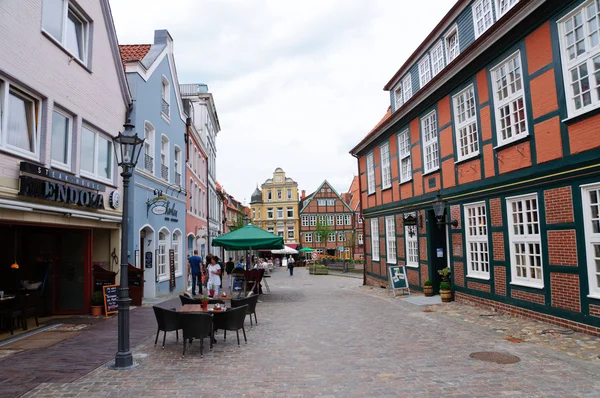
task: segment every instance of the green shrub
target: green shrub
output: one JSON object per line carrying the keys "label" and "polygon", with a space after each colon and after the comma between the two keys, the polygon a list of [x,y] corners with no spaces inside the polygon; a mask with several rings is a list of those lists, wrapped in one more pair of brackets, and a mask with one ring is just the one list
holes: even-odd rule
{"label": "green shrub", "polygon": [[93,293],[91,297],[91,306],[102,306],[104,302],[103,294],[101,291],[97,291]]}
{"label": "green shrub", "polygon": [[447,282],[442,282],[440,285],[440,290],[450,290],[451,288],[449,283]]}
{"label": "green shrub", "polygon": [[424,286],[432,286],[432,282],[431,280],[427,280],[424,282]]}

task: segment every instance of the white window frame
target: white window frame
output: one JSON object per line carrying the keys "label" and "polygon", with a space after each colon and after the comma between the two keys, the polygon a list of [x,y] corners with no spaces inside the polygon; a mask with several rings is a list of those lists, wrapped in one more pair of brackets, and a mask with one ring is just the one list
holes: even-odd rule
{"label": "white window frame", "polygon": [[[586,2],[566,15],[557,22],[559,34],[559,43],[560,45],[564,87],[569,118],[581,115],[595,109],[600,108],[600,81],[594,82],[594,58],[600,57],[600,36],[597,44],[593,47],[590,38],[590,33],[589,22],[591,19],[587,14],[587,8],[596,2],[596,7],[600,6],[596,0],[591,0]],[[573,20],[574,16],[580,13],[582,18],[583,40],[576,40],[575,43],[583,43],[585,47],[581,54],[574,53],[572,60],[567,50],[568,44],[566,37],[567,31],[566,24]],[[576,84],[579,94],[575,95],[574,86],[572,83],[572,71],[577,70],[578,77],[581,78],[581,67],[587,68],[587,76],[589,91],[589,105],[584,105],[584,94],[581,89],[581,84]],[[581,104],[580,108],[576,108],[575,97],[580,98]],[[583,78],[576,81],[581,82]],[[596,19],[596,23],[600,22]],[[598,34],[596,30],[594,33]]]}
{"label": "white window frame", "polygon": [[407,129],[399,133],[397,138],[398,144],[399,173],[400,184],[405,183],[412,180],[411,148],[410,133],[408,129]]}
{"label": "white window frame", "polygon": [[326,215],[319,215],[318,218],[319,222],[324,225],[327,225],[327,219]]}
{"label": "white window frame", "polygon": [[171,86],[169,81],[165,75],[162,75],[161,84],[161,99],[164,100],[168,105],[168,109],[167,107],[168,112],[164,112],[162,108],[162,102],[161,105],[161,115],[165,115],[168,120],[170,117],[171,104],[170,97],[170,86]]}
{"label": "white window frame", "polygon": [[345,214],[344,217],[344,224],[349,226],[350,225],[352,224],[352,215],[350,214]]}
{"label": "white window frame", "polygon": [[313,234],[311,233],[305,233],[304,236],[305,240],[304,238],[305,243],[312,243],[313,241]]}
{"label": "white window frame", "polygon": [[[0,144],[3,149],[29,159],[39,161],[40,157],[40,139],[41,99],[35,96],[26,90],[18,86],[12,84],[6,80],[0,79],[0,136],[1,140]],[[30,123],[28,127],[33,132],[32,139],[33,152],[20,148],[20,147],[9,144],[7,135],[8,129],[8,120],[10,116],[8,106],[9,96],[11,91],[17,93],[24,101],[28,101],[31,105]]]}
{"label": "white window frame", "polygon": [[489,239],[489,229],[487,219],[487,214],[486,203],[483,201],[464,205],[465,235],[465,240],[467,263],[467,277],[489,280],[490,276]]}
{"label": "white window frame", "polygon": [[303,227],[308,226],[309,226],[309,217],[307,216],[302,216],[301,218],[301,222]]}
{"label": "white window frame", "polygon": [[139,166],[141,170],[154,174],[155,166],[155,152],[154,148],[155,142],[155,129],[152,123],[148,121],[144,121],[144,149],[143,154],[148,156],[152,158],[152,170],[149,170],[146,168],[145,155],[141,162],[138,162]]}
{"label": "white window frame", "polygon": [[338,242],[346,242],[346,233],[344,232],[338,232]]}
{"label": "white window frame", "polygon": [[267,200],[270,201],[272,200],[272,192],[273,191],[269,190],[267,192]]}
{"label": "white window frame", "polygon": [[496,11],[497,19],[498,20],[501,18],[520,1],[518,0],[495,0]]}
{"label": "white window frame", "polygon": [[[166,181],[170,181],[170,140],[165,134],[161,134],[160,160],[161,169],[160,172],[160,178]],[[167,169],[167,178],[165,179],[162,175],[162,168],[163,164]]]}
{"label": "white window frame", "polygon": [[287,189],[287,198],[288,200],[292,200],[293,198],[293,193],[292,189]]}
{"label": "white window frame", "polygon": [[[294,218],[294,208],[292,207],[286,207],[286,217],[289,218]],[[290,214],[291,212],[291,216]]]}
{"label": "white window frame", "polygon": [[335,224],[334,215],[327,215],[327,225],[330,226],[334,226]]}
{"label": "white window frame", "polygon": [[[70,0],[65,0],[63,3],[62,19],[61,24],[61,37],[56,37],[50,32],[44,28],[44,18],[42,15],[42,31],[50,37],[67,52],[73,56],[73,58],[87,66],[88,62],[88,58],[90,37],[90,23],[72,3]],[[75,18],[78,19],[82,26],[82,37],[81,50],[82,58],[78,57],[70,51],[67,45],[67,21],[70,13],[72,13]],[[48,5],[43,4],[43,8]]]}
{"label": "white window frame", "polygon": [[344,215],[342,214],[337,214],[336,217],[336,225],[340,226],[344,225]]}
{"label": "white window frame", "polygon": [[358,235],[358,243],[359,245],[363,245],[364,243],[363,235],[364,234],[360,233]]}
{"label": "white window frame", "polygon": [[283,207],[277,207],[276,210],[276,218],[279,219],[283,219],[284,217]]}
{"label": "white window frame", "polygon": [[386,241],[386,264],[397,264],[397,252],[396,241],[395,220],[395,216],[385,216]]}
{"label": "white window frame", "polygon": [[274,227],[267,227],[267,232],[272,233],[274,233]]}
{"label": "white window frame", "polygon": [[[496,125],[496,133],[498,146],[506,145],[523,138],[529,135],[527,119],[527,112],[524,91],[523,71],[522,67],[520,51],[517,51],[490,70],[490,74],[492,82]],[[516,78],[516,70],[520,74]],[[521,89],[514,89],[519,85]],[[503,137],[510,134],[510,137]]]}
{"label": "white window frame", "polygon": [[274,208],[270,207],[272,208],[267,208],[267,219],[273,219],[274,217],[275,211],[274,213]]}
{"label": "white window frame", "polygon": [[[454,117],[455,136],[457,149],[457,155],[458,161],[466,160],[478,156],[480,151],[479,138],[479,132],[477,122],[477,106],[475,98],[474,85],[470,85],[452,97]],[[459,109],[460,101],[462,101],[465,107],[465,116],[468,116],[468,101],[473,101],[473,114],[462,121],[459,118],[460,111]],[[466,154],[462,152],[463,146],[461,142],[463,137],[462,132],[464,129],[466,144],[464,147]],[[472,126],[473,130],[469,130]]]}
{"label": "white window frame", "polygon": [[180,186],[183,179],[183,177],[181,167],[182,163],[181,160],[182,154],[181,150],[179,146],[175,145],[174,148],[174,161],[173,165],[174,173],[174,179],[175,177],[175,173],[179,174],[180,178]]}
{"label": "white window frame", "polygon": [[320,206],[326,206],[327,202],[326,204],[326,199],[317,199],[317,205]]}
{"label": "white window frame", "polygon": [[[472,8],[472,14],[474,27],[475,39],[479,37],[493,25],[495,21],[494,16],[492,4],[492,0],[478,0],[473,3]],[[489,14],[489,26],[486,21],[488,12]],[[484,23],[480,27],[478,23],[480,19]],[[479,18],[478,12],[481,11],[481,18]],[[480,11],[477,7],[481,7]]]}
{"label": "white window frame", "polygon": [[334,242],[336,242],[336,232],[332,232],[328,234],[328,239],[327,241],[331,243]]}
{"label": "white window frame", "polygon": [[367,155],[366,159],[367,177],[368,195],[376,193],[375,192],[376,186],[374,166],[374,156],[373,152],[372,152]]}
{"label": "white window frame", "polygon": [[[598,207],[598,211],[592,211],[592,204],[588,194],[592,191],[597,191],[597,195],[600,195],[600,183],[581,185],[582,197],[583,213],[585,237],[586,257],[588,272],[588,279],[589,293],[588,297],[600,299],[600,256],[596,257],[595,249],[595,245],[600,246],[600,204],[596,204]],[[598,232],[594,232],[593,223],[598,223]],[[597,197],[600,203],[600,196]]]}
{"label": "white window frame", "polygon": [[390,148],[389,142],[380,146],[381,173],[382,177],[382,189],[391,188],[392,183],[390,158]]}
{"label": "white window frame", "polygon": [[[94,170],[93,172],[85,171],[80,168],[80,172],[81,176],[100,181],[105,182],[112,185],[114,181],[115,160],[113,144],[112,138],[106,135],[101,133],[88,125],[84,125],[82,128],[82,136],[84,128],[94,134],[94,143],[93,166]],[[98,157],[99,145],[100,137],[110,143],[110,157],[111,161],[110,174],[110,178],[107,178],[98,174]],[[84,156],[83,151],[79,152]],[[83,141],[80,139],[80,143]],[[86,153],[85,156],[89,156]]]}
{"label": "white window frame", "polygon": [[316,226],[316,216],[314,215],[310,215],[309,218],[309,225],[312,226]]}
{"label": "white window frame", "polygon": [[295,232],[293,228],[287,228],[287,239],[290,240],[294,240],[295,236]]}
{"label": "white window frame", "polygon": [[421,130],[423,146],[423,160],[424,174],[430,173],[439,169],[439,150],[438,139],[437,116],[436,111],[434,110],[422,118],[421,119]]}
{"label": "white window frame", "polygon": [[316,233],[315,234],[315,241],[316,243],[320,243],[322,242],[321,235],[320,235]]}
{"label": "white window frame", "polygon": [[[168,267],[169,263],[168,259],[169,251],[169,238],[170,232],[166,229],[161,229],[158,234],[158,246],[157,244],[158,251],[156,263],[157,263],[158,271],[157,269],[159,282],[165,281],[169,279],[169,271],[170,271]],[[161,234],[163,233],[164,239],[160,239]]]}
{"label": "white window frame", "polygon": [[[539,217],[539,200],[537,194],[529,194],[506,198],[506,203],[508,226],[508,242],[510,250],[511,276],[512,274],[511,284],[519,285],[536,288],[544,288],[544,283],[543,260],[542,255],[543,249],[541,238],[541,225]],[[512,204],[520,202],[523,204],[529,200],[535,200],[536,204],[535,216],[537,217],[537,222],[530,223],[533,227],[536,223],[539,230],[537,234],[533,233],[515,234],[515,226],[512,209]],[[521,261],[525,260],[524,266],[527,276],[519,276],[517,272],[517,256],[515,248],[516,244],[524,245],[524,252]],[[539,257],[539,267],[532,266],[531,263],[531,251],[530,245],[539,245],[539,253],[533,253]],[[523,231],[527,233],[527,215],[524,205],[523,227]],[[531,269],[539,268],[539,272],[540,278],[531,278]]]}
{"label": "white window frame", "polygon": [[430,63],[429,54],[426,54],[418,64],[419,78],[420,88],[424,87],[432,78],[432,72]]}
{"label": "white window frame", "polygon": [[445,66],[444,49],[443,42],[441,39],[437,44],[433,46],[430,52],[431,64],[431,77],[433,78],[443,70]]}
{"label": "white window frame", "polygon": [[373,261],[380,261],[380,256],[379,249],[380,251],[379,242],[379,229],[378,220],[378,218],[371,219],[371,249],[372,253],[371,253]]}
{"label": "white window frame", "polygon": [[403,92],[403,87],[402,82],[399,82],[397,86],[394,90],[394,101],[395,109],[399,109],[404,103]]}
{"label": "white window frame", "polygon": [[171,247],[174,251],[175,277],[179,277],[183,275],[183,270],[181,266],[181,256],[182,250],[181,252],[182,242],[182,236],[181,231],[177,230],[172,233],[172,240]]}
{"label": "white window frame", "polygon": [[[54,107],[52,117],[52,128],[50,140],[51,145],[50,154],[51,162],[50,162],[53,167],[70,171],[72,167],[72,150],[73,128],[73,117],[67,113],[58,108]],[[68,125],[66,139],[66,143],[67,161],[66,163],[56,160],[52,158],[53,143],[54,131],[54,113],[57,113],[64,117],[68,120]]]}
{"label": "white window frame", "polygon": [[405,103],[411,98],[413,94],[412,87],[412,78],[411,73],[408,73],[406,77],[402,80],[403,92],[403,102]]}
{"label": "white window frame", "polygon": [[[405,225],[404,230],[405,250],[406,262],[406,266],[408,267],[419,268],[419,260],[418,237],[418,231],[416,225],[406,226]],[[410,236],[410,232],[411,228],[413,231],[413,236]]]}
{"label": "white window frame", "polygon": [[[460,40],[457,26],[456,24],[451,28],[449,29],[444,38],[446,53],[447,64],[451,63],[455,59],[457,58],[460,53]],[[451,46],[451,40],[452,36],[456,36],[456,42],[454,46]]]}

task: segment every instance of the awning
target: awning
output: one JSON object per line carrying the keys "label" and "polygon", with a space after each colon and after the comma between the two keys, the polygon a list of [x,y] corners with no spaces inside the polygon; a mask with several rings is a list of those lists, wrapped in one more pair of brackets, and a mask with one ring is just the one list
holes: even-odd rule
{"label": "awning", "polygon": [[290,244],[292,243],[284,245],[293,249],[297,249],[298,245],[299,244]]}

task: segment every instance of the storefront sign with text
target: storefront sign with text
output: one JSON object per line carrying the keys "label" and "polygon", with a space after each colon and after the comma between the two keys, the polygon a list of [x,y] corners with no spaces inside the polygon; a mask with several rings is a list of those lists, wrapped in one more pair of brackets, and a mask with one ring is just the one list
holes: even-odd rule
{"label": "storefront sign with text", "polygon": [[83,207],[98,209],[104,209],[104,199],[102,194],[95,192],[85,190],[59,183],[39,179],[26,176],[20,176],[20,186],[19,195],[53,201],[60,203],[77,205]]}

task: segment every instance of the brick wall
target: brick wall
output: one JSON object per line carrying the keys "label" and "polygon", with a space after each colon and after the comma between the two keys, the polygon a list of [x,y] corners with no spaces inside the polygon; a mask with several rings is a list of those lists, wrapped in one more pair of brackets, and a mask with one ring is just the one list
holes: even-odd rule
{"label": "brick wall", "polygon": [[489,293],[491,290],[490,285],[476,282],[468,281],[467,283],[467,287],[470,289],[482,291],[487,292]]}
{"label": "brick wall", "polygon": [[429,279],[428,268],[429,267],[425,264],[420,264],[419,267],[420,268],[419,271],[421,275],[421,285],[422,287],[423,283]]}
{"label": "brick wall", "polygon": [[503,261],[505,260],[504,237],[503,232],[492,232],[493,255],[494,261]]}
{"label": "brick wall", "polygon": [[546,224],[565,223],[569,223],[574,221],[573,210],[573,205],[571,187],[569,186],[544,191],[544,197],[546,213]]}
{"label": "brick wall", "polygon": [[540,304],[544,304],[545,303],[545,299],[544,295],[541,294],[531,293],[519,290],[512,289],[511,292],[511,296],[512,298],[531,302]]}
{"label": "brick wall", "polygon": [[456,220],[458,221],[458,225],[457,228],[461,228],[461,216],[460,205],[454,205],[450,207],[450,214],[451,220]]}
{"label": "brick wall", "polygon": [[454,261],[454,270],[453,274],[454,284],[457,286],[464,287],[464,262]]}
{"label": "brick wall", "polygon": [[501,266],[494,266],[494,278],[495,294],[506,296],[506,271],[505,267]]}
{"label": "brick wall", "polygon": [[551,265],[566,266],[578,266],[577,258],[576,235],[576,230],[551,230],[546,233],[548,233],[548,241],[549,261]]}
{"label": "brick wall", "polygon": [[591,316],[600,317],[600,306],[591,304],[589,306],[589,312]]}
{"label": "brick wall", "polygon": [[[418,232],[420,234],[425,234],[426,232],[426,228],[425,221],[426,219],[424,210],[420,210],[417,214]],[[422,221],[422,222],[419,221],[423,220]]]}
{"label": "brick wall", "polygon": [[463,244],[462,234],[460,233],[453,233],[452,236],[452,253],[454,257],[458,257],[462,258],[463,256]]}
{"label": "brick wall", "polygon": [[407,277],[410,284],[417,286],[419,286],[419,271],[416,269],[407,268]]}
{"label": "brick wall", "polygon": [[495,199],[490,199],[490,212],[492,224],[492,226],[496,227],[497,226],[502,226],[502,218],[501,203],[499,198],[493,198]]}
{"label": "brick wall", "polygon": [[420,237],[419,240],[419,244],[420,260],[425,261],[427,261],[427,238],[425,237]]}
{"label": "brick wall", "polygon": [[366,276],[366,281],[367,285],[371,286],[375,286],[387,288],[388,284],[387,285],[387,281],[382,280],[369,275]]}
{"label": "brick wall", "polygon": [[560,308],[576,312],[581,312],[580,300],[579,279],[579,275],[575,274],[568,274],[551,272],[551,301],[553,307]]}

